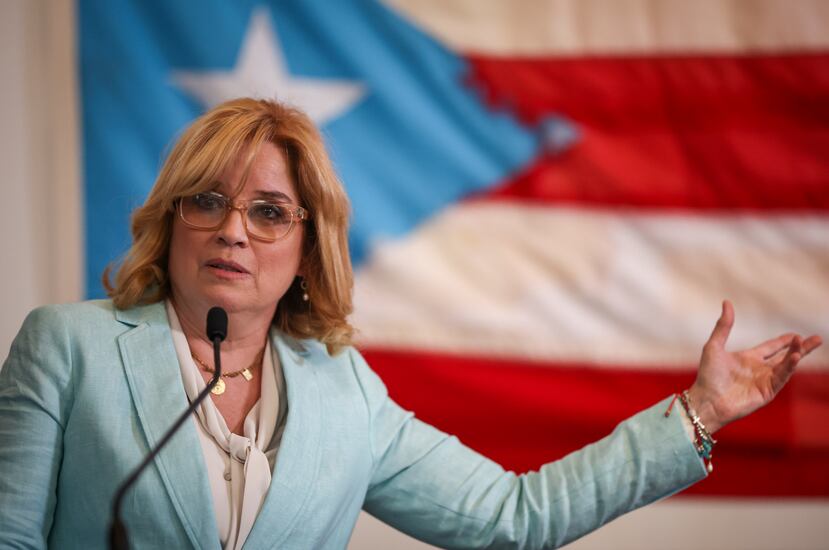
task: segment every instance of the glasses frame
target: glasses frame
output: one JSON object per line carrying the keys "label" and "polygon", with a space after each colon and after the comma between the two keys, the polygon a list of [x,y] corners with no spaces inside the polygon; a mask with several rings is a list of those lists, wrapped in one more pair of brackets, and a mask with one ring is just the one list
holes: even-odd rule
{"label": "glasses frame", "polygon": [[[262,199],[255,199],[247,201],[237,201],[215,191],[206,191],[177,199],[176,209],[182,222],[191,229],[203,231],[215,231],[222,227],[226,222],[232,210],[236,210],[240,212],[246,233],[250,238],[264,242],[275,242],[285,238],[291,233],[296,223],[302,223],[311,217],[306,209],[297,205],[274,202]],[[250,206],[256,204],[266,204],[286,209],[291,217],[290,226],[284,234],[275,238],[269,238],[256,234],[249,229],[247,212]],[[222,200],[225,205],[225,212],[221,220],[215,226],[205,227],[195,225],[185,218],[182,205],[184,200],[190,199],[199,195],[211,195]]]}

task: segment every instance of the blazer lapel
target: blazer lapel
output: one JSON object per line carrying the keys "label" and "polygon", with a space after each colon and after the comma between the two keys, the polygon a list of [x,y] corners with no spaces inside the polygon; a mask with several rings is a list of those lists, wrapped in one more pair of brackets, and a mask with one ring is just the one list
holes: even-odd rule
{"label": "blazer lapel", "polygon": [[277,350],[286,383],[288,400],[288,416],[281,444],[278,452],[271,484],[259,515],[245,543],[245,548],[281,548],[291,533],[300,514],[314,489],[314,481],[318,476],[321,457],[322,415],[321,396],[315,370],[309,360],[309,354],[301,343],[274,330],[271,334],[271,341]]}
{"label": "blazer lapel", "polygon": [[[150,448],[154,448],[173,423],[186,408],[188,404],[163,302],[116,312],[117,320],[135,327],[118,338],[124,369],[139,421]],[[154,460],[178,518],[195,548],[218,548],[218,534],[202,451],[192,421],[187,421]],[[152,475],[149,470],[141,475]]]}

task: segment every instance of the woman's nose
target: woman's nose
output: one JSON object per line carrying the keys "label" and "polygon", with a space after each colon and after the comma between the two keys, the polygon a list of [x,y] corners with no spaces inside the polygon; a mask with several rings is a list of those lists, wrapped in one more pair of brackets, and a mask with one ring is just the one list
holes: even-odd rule
{"label": "woman's nose", "polygon": [[245,246],[249,243],[245,225],[244,214],[242,209],[234,208],[229,211],[223,223],[219,228],[217,232],[217,238],[221,241],[230,246]]}

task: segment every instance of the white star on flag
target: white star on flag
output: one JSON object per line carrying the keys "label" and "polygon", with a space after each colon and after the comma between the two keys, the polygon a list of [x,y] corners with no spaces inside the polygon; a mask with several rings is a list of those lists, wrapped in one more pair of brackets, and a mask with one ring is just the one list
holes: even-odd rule
{"label": "white star on flag", "polygon": [[355,81],[296,77],[288,72],[276,32],[265,9],[257,9],[254,13],[234,68],[229,71],[176,71],[173,75],[174,82],[208,108],[230,99],[243,96],[274,98],[293,105],[305,111],[317,125],[322,125],[346,112],[362,99],[366,92],[365,86]]}

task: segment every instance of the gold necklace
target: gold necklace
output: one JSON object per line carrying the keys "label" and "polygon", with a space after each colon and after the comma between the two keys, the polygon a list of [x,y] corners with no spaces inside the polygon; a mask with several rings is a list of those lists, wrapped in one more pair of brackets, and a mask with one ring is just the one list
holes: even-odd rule
{"label": "gold necklace", "polygon": [[[239,370],[227,373],[222,373],[221,377],[210,392],[216,395],[220,395],[224,393],[226,389],[226,385],[222,378],[226,377],[230,378],[235,377],[241,374],[249,382],[253,377],[251,370],[261,365],[264,352],[264,347],[259,353],[256,358],[249,366]],[[202,370],[211,374],[215,373],[214,369],[210,367],[193,352],[191,351],[192,357]]]}

